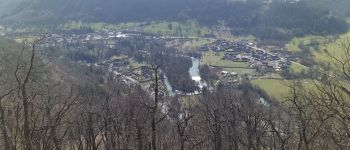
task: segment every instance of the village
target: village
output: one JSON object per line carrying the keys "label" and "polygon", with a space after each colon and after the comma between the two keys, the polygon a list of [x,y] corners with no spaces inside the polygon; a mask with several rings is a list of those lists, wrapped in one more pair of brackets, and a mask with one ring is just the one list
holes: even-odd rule
{"label": "village", "polygon": [[210,51],[217,52],[224,52],[224,55],[222,59],[231,61],[236,62],[246,62],[250,64],[249,68],[269,68],[270,71],[276,72],[280,72],[284,69],[288,69],[292,63],[292,61],[298,61],[298,57],[287,51],[284,51],[281,49],[266,50],[261,48],[258,48],[256,43],[251,42],[242,40],[233,42],[225,40],[217,40],[215,42],[201,46],[197,51],[204,52]]}
{"label": "village", "polygon": [[[195,61],[199,61],[200,63],[197,67],[198,72],[195,74],[199,74],[199,67],[207,63],[201,60],[204,55],[209,52],[223,54],[221,60],[225,61],[250,64],[244,68],[255,70],[254,77],[258,71],[262,77],[265,73],[281,73],[282,71],[290,68],[292,62],[298,61],[298,57],[289,52],[277,48],[268,50],[258,47],[257,41],[239,40],[231,41],[218,39],[214,39],[213,42],[199,46],[199,47],[191,52],[199,56]],[[102,30],[97,32],[82,34],[52,34],[47,38],[46,47],[52,47],[66,45],[73,45],[90,43],[101,45],[100,49],[105,49],[114,51],[118,51],[121,45],[121,41],[140,40],[151,42],[163,43],[177,41],[186,41],[193,40],[189,38],[173,37],[167,37],[148,33],[132,31],[120,31]],[[81,63],[90,66],[100,67],[101,66],[106,66],[110,72],[123,79],[125,84],[134,84],[147,81],[151,79],[151,73],[148,67],[149,64],[135,60],[134,56],[129,56],[121,54],[116,55],[99,57],[97,62],[85,62],[84,60],[80,60]],[[216,70],[216,74],[220,77],[221,82],[227,84],[236,85],[240,83],[243,75],[253,76],[253,73],[244,73],[237,71],[227,71],[214,68],[231,67],[238,67],[236,66],[216,66],[211,64],[207,64]],[[147,55],[151,53],[145,48],[141,48],[137,50],[139,54]],[[73,47],[72,50],[79,49],[82,51],[89,51],[87,47]],[[191,78],[196,78],[196,82],[199,83],[197,79],[201,80],[200,76],[192,77]],[[165,88],[169,89],[169,83],[164,83]],[[185,56],[185,53],[183,57],[193,57],[191,56]],[[149,84],[145,84],[145,86],[150,86]],[[264,69],[264,73],[260,71]]]}
{"label": "village", "polygon": [[[288,51],[284,51],[281,49],[277,49],[267,50],[257,47],[257,44],[251,41],[243,40],[232,41],[222,40],[219,39],[212,43],[203,45],[198,48],[198,52],[201,53],[209,51],[218,52],[224,52],[223,60],[228,60],[236,62],[249,62],[251,68],[264,68],[264,67],[273,69],[273,71],[278,72],[282,71],[284,69],[288,69],[293,61],[298,61],[298,57],[294,55]],[[84,43],[94,41],[102,41],[110,48],[114,48],[116,43],[119,39],[130,39],[135,38],[158,41],[172,40],[176,40],[180,38],[168,37],[168,38],[152,34],[142,32],[124,31],[119,32],[115,31],[105,30],[95,32],[86,34],[51,34],[47,40],[47,46],[54,46],[64,42],[69,43]],[[188,40],[188,38],[182,38]]]}

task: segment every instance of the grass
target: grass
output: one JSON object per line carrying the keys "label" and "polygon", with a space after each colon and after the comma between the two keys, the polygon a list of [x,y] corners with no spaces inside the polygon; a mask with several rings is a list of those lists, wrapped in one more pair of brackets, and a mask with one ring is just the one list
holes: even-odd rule
{"label": "grass", "polygon": [[[314,60],[319,63],[332,62],[331,58],[327,55],[332,55],[336,57],[340,57],[345,54],[341,45],[345,43],[350,45],[349,41],[350,35],[350,30],[346,34],[340,35],[338,39],[334,41],[332,37],[313,36],[297,37],[295,38],[285,46],[286,50],[293,52],[297,52],[301,51],[298,44],[302,44],[307,45],[314,41],[320,42],[319,50],[311,49]],[[274,97],[278,100],[283,101],[288,95],[290,90],[288,86],[292,81],[285,80],[265,79],[258,79],[250,81],[255,85],[266,91],[269,96]],[[300,72],[304,70],[308,68],[296,62],[293,62],[291,68],[295,72]],[[302,84],[307,88],[314,89],[315,85],[309,80],[305,80]]]}
{"label": "grass", "polygon": [[176,22],[167,22],[165,21],[157,23],[153,23],[144,27],[144,31],[147,32],[159,34],[166,36],[180,36],[181,31],[184,37],[194,37],[194,38],[202,36],[209,33],[210,31],[210,29],[206,27],[201,27],[196,21],[192,20],[189,20],[184,23]]}
{"label": "grass", "polygon": [[[290,96],[290,90],[291,90],[289,86],[291,85],[293,81],[289,80],[285,80],[269,79],[255,79],[257,80],[252,80],[251,83],[256,86],[257,86],[263,90],[270,96],[281,102],[286,100],[287,97]],[[305,86],[306,89],[314,89],[315,85],[314,84],[311,80],[304,80],[300,82],[303,84],[301,85]]]}
{"label": "grass", "polygon": [[309,36],[301,37],[296,37],[292,39],[292,41],[287,44],[286,44],[285,48],[289,51],[294,52],[298,52],[302,50],[299,47],[300,43],[301,44],[307,45],[313,42],[314,41],[316,41],[320,43],[324,43],[325,41],[325,37],[320,36],[316,36],[310,35]]}
{"label": "grass", "polygon": [[111,60],[119,60],[128,58],[128,56],[124,55],[115,55],[111,57]]}
{"label": "grass", "polygon": [[187,21],[183,23],[177,22],[169,22],[165,21],[159,22],[151,22],[147,23],[145,22],[131,22],[116,24],[112,24],[97,22],[88,23],[80,21],[73,21],[63,24],[62,23],[59,27],[60,29],[69,30],[79,29],[84,28],[91,28],[91,29],[96,31],[97,30],[107,29],[114,30],[123,30],[133,28],[138,28],[136,27],[142,28],[146,32],[160,34],[166,36],[179,36],[180,30],[182,31],[182,35],[186,37],[199,37],[209,33],[210,29],[207,27],[203,27],[199,25],[196,21],[192,20]]}
{"label": "grass", "polygon": [[214,66],[221,67],[222,67],[224,71],[235,72],[243,74],[250,74],[254,73],[254,70],[249,68],[249,63],[243,62],[236,62],[227,60],[223,60],[224,52],[214,52],[210,51],[210,52],[205,53],[202,58],[201,63]]}
{"label": "grass", "polygon": [[251,80],[252,84],[257,86],[264,90],[268,95],[275,98],[280,101],[282,101],[288,96],[289,92],[290,89],[289,89],[288,85],[291,84],[291,81],[284,80],[268,79],[259,79],[255,80]]}
{"label": "grass", "polygon": [[281,80],[284,78],[278,73],[267,73],[262,76],[259,75],[258,78],[261,79],[277,79]]}
{"label": "grass", "polygon": [[316,62],[327,62],[331,63],[332,61],[329,56],[330,55],[334,56],[335,57],[340,58],[345,54],[344,49],[342,46],[342,44],[350,44],[349,41],[350,35],[350,31],[348,31],[348,32],[342,35],[340,35],[338,39],[333,42],[328,43],[320,45],[320,51],[314,51],[313,54],[314,58]]}
{"label": "grass", "polygon": [[203,45],[208,44],[214,41],[208,39],[198,38],[199,39],[194,39],[185,43],[184,47],[189,49],[193,49],[198,48]]}
{"label": "grass", "polygon": [[140,68],[141,66],[145,66],[147,65],[143,64],[137,62],[133,60],[131,60],[129,66],[130,67],[136,69],[136,68]]}
{"label": "grass", "polygon": [[221,66],[238,67],[249,67],[249,63],[241,62],[236,62],[227,60],[223,60],[224,52],[214,52],[210,51],[203,55],[202,62],[202,63],[215,66]]}
{"label": "grass", "polygon": [[119,30],[127,29],[129,28],[141,26],[141,25],[145,23],[139,22],[132,22],[116,24],[111,24],[99,22],[85,23],[87,22],[77,21],[73,21],[63,24],[60,25],[59,28],[65,30],[71,30],[85,28],[90,28],[95,31],[104,29]]}
{"label": "grass", "polygon": [[[348,32],[341,35],[337,38],[333,36],[324,37],[320,36],[313,36],[311,35],[303,37],[297,37],[287,44],[286,44],[285,48],[289,51],[293,52],[297,52],[301,51],[298,45],[302,43],[306,46],[312,42],[313,41],[317,41],[319,44],[319,48],[320,49],[316,50],[313,48],[311,48],[311,54],[316,63],[332,63],[333,61],[329,56],[329,55],[334,56],[338,58],[340,58],[344,55],[344,51],[342,45],[343,44],[350,44],[349,42],[350,34],[350,29]],[[295,63],[292,64],[292,69],[297,72],[303,70],[301,69],[305,69],[306,68]]]}
{"label": "grass", "polygon": [[292,65],[290,66],[290,70],[295,73],[299,73],[303,71],[303,70],[307,70],[309,68],[301,64],[296,62],[292,62]]}
{"label": "grass", "polygon": [[331,62],[329,55],[336,56],[334,57],[339,57],[343,56],[344,52],[342,46],[342,44],[347,43],[348,45],[350,36],[350,29],[348,32],[341,35],[335,40],[334,41],[334,37],[328,36],[330,37],[315,36],[311,36],[311,35],[303,37],[297,37],[287,44],[286,44],[285,48],[289,51],[296,52],[301,51],[298,45],[302,43],[306,45],[310,44],[312,41],[316,41],[320,43],[319,48],[319,50],[310,49],[312,50],[313,59],[317,62],[319,63],[330,62]]}
{"label": "grass", "polygon": [[[330,66],[336,67],[334,64],[334,60],[328,55],[330,55],[337,58],[342,59],[345,53],[345,49],[344,46],[349,46],[350,44],[350,30],[347,30],[349,31],[341,35],[335,40],[334,41],[334,37],[321,45],[320,46],[320,51],[317,51],[313,52],[313,57],[316,62],[321,63],[328,63],[333,64]],[[348,18],[347,21],[348,24],[350,24],[350,18]]]}
{"label": "grass", "polygon": [[239,68],[223,68],[224,71],[233,72],[239,73],[242,74],[254,74],[255,72],[255,70],[253,69]]}

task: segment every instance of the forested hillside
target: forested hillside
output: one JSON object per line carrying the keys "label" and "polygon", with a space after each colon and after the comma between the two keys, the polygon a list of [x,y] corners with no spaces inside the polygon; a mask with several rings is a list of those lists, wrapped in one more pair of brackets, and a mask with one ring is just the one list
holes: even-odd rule
{"label": "forested hillside", "polygon": [[350,16],[350,11],[348,8],[350,1],[346,0],[305,0],[307,4],[308,5],[314,7],[328,10],[333,14],[339,16],[347,17]]}
{"label": "forested hillside", "polygon": [[23,4],[23,3],[27,1],[28,0],[10,0],[12,1],[6,0],[0,0],[0,16],[6,15],[10,14],[11,11],[13,11],[13,9],[18,8],[18,6]]}
{"label": "forested hillside", "polygon": [[[23,3],[17,7],[17,11],[3,17],[3,23],[20,23],[36,25],[41,25],[45,24],[49,25],[62,23],[75,20],[87,22],[102,22],[111,23],[134,22],[165,21],[185,21],[189,19],[195,19],[203,26],[213,26],[217,25],[219,21],[223,21],[228,26],[232,28],[234,34],[252,34],[262,39],[283,39],[288,40],[295,36],[300,36],[308,34],[324,35],[341,33],[347,30],[348,26],[344,20],[344,16],[345,12],[334,8],[337,3],[304,1],[296,2],[283,2],[275,1],[268,3],[259,0],[237,1],[215,0],[179,0],[175,1],[171,0],[154,0],[150,1],[140,0],[107,0],[103,1],[95,0],[78,0],[74,1],[66,0],[51,0],[47,1],[37,0],[32,2]],[[342,4],[347,2],[340,1]]]}

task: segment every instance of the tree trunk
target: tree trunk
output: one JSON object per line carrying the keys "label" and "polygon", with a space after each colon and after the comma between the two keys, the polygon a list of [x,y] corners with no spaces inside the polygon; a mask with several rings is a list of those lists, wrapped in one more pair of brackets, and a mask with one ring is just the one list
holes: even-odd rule
{"label": "tree trunk", "polygon": [[152,150],[157,150],[156,143],[156,115],[158,107],[158,95],[159,91],[158,82],[158,68],[157,66],[154,70],[155,74],[155,82],[154,95],[155,93],[154,98],[154,105],[152,115],[153,113],[152,118],[152,124],[151,122],[152,130]]}

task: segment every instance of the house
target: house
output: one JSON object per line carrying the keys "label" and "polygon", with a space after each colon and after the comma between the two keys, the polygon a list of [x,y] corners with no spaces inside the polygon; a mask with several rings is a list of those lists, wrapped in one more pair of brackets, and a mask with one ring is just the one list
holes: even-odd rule
{"label": "house", "polygon": [[226,71],[221,71],[221,75],[227,76],[226,75],[229,73]]}
{"label": "house", "polygon": [[238,76],[238,73],[234,72],[232,72],[228,75],[232,77]]}

